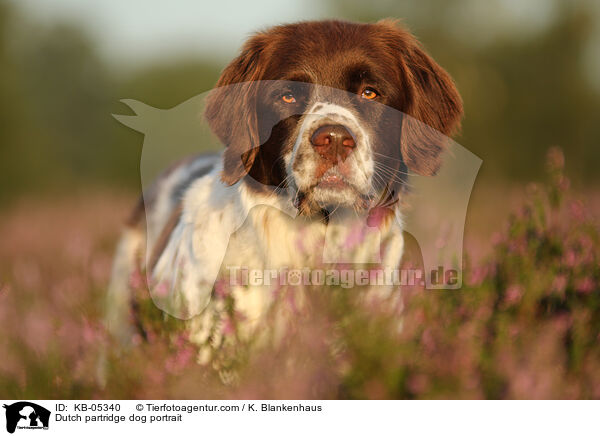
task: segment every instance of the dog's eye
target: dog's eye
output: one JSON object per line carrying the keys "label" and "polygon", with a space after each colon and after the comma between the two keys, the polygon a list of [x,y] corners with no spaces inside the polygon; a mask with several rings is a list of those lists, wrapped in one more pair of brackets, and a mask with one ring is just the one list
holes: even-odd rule
{"label": "dog's eye", "polygon": [[375,99],[378,95],[377,91],[371,88],[366,88],[362,91],[361,96],[361,97],[366,99],[371,100]]}
{"label": "dog's eye", "polygon": [[284,102],[289,104],[297,102],[294,96],[291,92],[289,92],[284,94],[283,94],[281,98]]}

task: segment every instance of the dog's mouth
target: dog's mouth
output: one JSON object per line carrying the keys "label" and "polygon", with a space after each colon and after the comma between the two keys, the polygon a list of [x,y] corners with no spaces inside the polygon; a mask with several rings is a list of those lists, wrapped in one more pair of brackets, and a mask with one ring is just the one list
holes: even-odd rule
{"label": "dog's mouth", "polygon": [[294,200],[294,206],[298,209],[301,214],[308,216],[339,208],[351,208],[359,210],[368,208],[369,202],[369,197],[365,195],[361,194],[360,190],[350,181],[338,172],[334,170],[330,170],[309,187],[302,190],[297,191]]}
{"label": "dog's mouth", "polygon": [[356,198],[360,196],[360,192],[357,186],[353,184],[350,178],[345,176],[337,167],[332,167],[321,176],[317,180],[310,190],[314,192],[316,198],[326,203],[329,202],[329,197],[334,204],[333,205],[348,203],[352,202]]}
{"label": "dog's mouth", "polygon": [[346,178],[336,173],[327,173],[321,177],[315,186],[315,189],[331,190],[335,190],[354,189],[352,185],[348,182]]}

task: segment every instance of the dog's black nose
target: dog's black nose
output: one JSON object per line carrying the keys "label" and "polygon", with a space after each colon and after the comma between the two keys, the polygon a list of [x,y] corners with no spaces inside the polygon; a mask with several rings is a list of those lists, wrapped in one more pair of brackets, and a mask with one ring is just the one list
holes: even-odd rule
{"label": "dog's black nose", "polygon": [[340,156],[343,161],[350,155],[356,146],[354,138],[350,131],[342,125],[326,125],[317,129],[311,136],[311,142],[316,151],[324,158],[337,163],[337,157]]}

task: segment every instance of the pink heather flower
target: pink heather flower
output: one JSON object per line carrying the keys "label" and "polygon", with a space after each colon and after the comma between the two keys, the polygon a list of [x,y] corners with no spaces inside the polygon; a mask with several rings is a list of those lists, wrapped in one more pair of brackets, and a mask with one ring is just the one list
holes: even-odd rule
{"label": "pink heather flower", "polygon": [[154,288],[154,292],[156,296],[161,297],[166,297],[169,293],[169,291],[170,287],[168,282],[166,281],[162,281]]}
{"label": "pink heather flower", "polygon": [[584,278],[577,281],[575,285],[576,290],[579,292],[587,294],[591,292],[595,289],[595,284],[591,277],[585,277]]}
{"label": "pink heather flower", "polygon": [[84,320],[82,331],[83,338],[86,343],[91,344],[97,341],[101,338],[101,334],[98,328],[93,326],[86,320]]}
{"label": "pink heather flower", "polygon": [[570,180],[566,177],[561,175],[558,181],[558,188],[563,191],[567,191],[569,189],[570,185]]}
{"label": "pink heather flower", "polygon": [[147,340],[148,343],[152,343],[156,342],[158,336],[157,335],[153,330],[149,329],[148,329],[145,331]]}
{"label": "pink heather flower", "polygon": [[572,324],[572,320],[570,316],[566,314],[562,314],[564,315],[557,316],[553,321],[552,320],[553,326],[557,331],[558,334],[564,334],[568,328],[570,328]]}
{"label": "pink heather flower", "polygon": [[562,295],[564,292],[568,283],[568,279],[566,275],[562,274],[558,274],[560,275],[555,276],[553,280],[553,282],[551,286],[552,291],[553,291]]}
{"label": "pink heather flower", "polygon": [[471,271],[469,279],[469,285],[473,286],[477,286],[479,285],[484,281],[488,274],[488,267],[474,267]]}
{"label": "pink heather flower", "polygon": [[515,254],[521,255],[525,255],[527,250],[527,244],[523,237],[522,239],[520,236],[520,238],[514,239],[509,242],[508,246],[509,250]]}
{"label": "pink heather flower", "polygon": [[425,350],[430,353],[435,351],[436,347],[435,341],[432,333],[430,328],[428,328],[423,331],[421,338],[421,342]]}
{"label": "pink heather flower", "polygon": [[371,380],[365,383],[365,387],[366,397],[369,399],[386,399],[387,393],[385,385],[379,380]]}
{"label": "pink heather flower", "polygon": [[185,332],[184,332],[177,335],[174,341],[175,346],[180,348],[185,347],[189,340],[189,334]]}
{"label": "pink heather flower", "polygon": [[364,239],[365,235],[365,228],[361,225],[357,225],[352,229],[347,237],[344,245],[346,249],[351,249],[355,247],[361,243]]}
{"label": "pink heather flower", "polygon": [[415,394],[422,394],[426,392],[429,388],[429,382],[426,376],[422,374],[415,374],[409,378],[407,383],[410,390]]}
{"label": "pink heather flower", "polygon": [[165,376],[164,372],[155,367],[151,366],[148,366],[145,374],[148,381],[151,386],[159,386],[163,384],[165,380]]}
{"label": "pink heather flower", "polygon": [[229,287],[226,282],[227,281],[221,280],[219,280],[215,283],[214,288],[215,297],[223,299],[227,298],[227,296],[229,296],[230,291]]}
{"label": "pink heather flower", "polygon": [[491,244],[495,246],[503,242],[504,242],[504,238],[501,232],[494,232],[491,237]]}
{"label": "pink heather flower", "polygon": [[194,354],[194,350],[192,346],[187,346],[179,352],[176,356],[176,363],[179,368],[183,369],[191,360]]}
{"label": "pink heather flower", "polygon": [[140,289],[144,284],[144,278],[139,268],[135,268],[133,272],[130,274],[129,281],[129,285],[131,289],[136,290]]}
{"label": "pink heather flower", "polygon": [[573,267],[577,265],[577,258],[575,253],[572,249],[568,249],[566,253],[563,256],[563,261],[565,265],[569,267]]}
{"label": "pink heather flower", "polygon": [[247,317],[243,312],[236,310],[235,310],[233,314],[233,320],[240,322],[246,321]]}
{"label": "pink heather flower", "polygon": [[505,298],[505,302],[509,305],[513,305],[519,302],[522,296],[522,290],[520,286],[516,285],[511,285],[506,291]]}
{"label": "pink heather flower", "polygon": [[226,317],[223,321],[222,328],[222,332],[224,336],[231,336],[235,333],[235,329],[234,324],[231,318],[230,317]]}
{"label": "pink heather flower", "polygon": [[583,222],[585,219],[585,210],[581,201],[575,200],[569,203],[569,212],[572,218],[578,222]]}
{"label": "pink heather flower", "polygon": [[184,336],[179,336],[176,341],[176,349],[175,353],[168,357],[165,363],[165,368],[168,372],[172,373],[176,373],[182,370],[192,361],[195,352],[193,347],[186,342]]}

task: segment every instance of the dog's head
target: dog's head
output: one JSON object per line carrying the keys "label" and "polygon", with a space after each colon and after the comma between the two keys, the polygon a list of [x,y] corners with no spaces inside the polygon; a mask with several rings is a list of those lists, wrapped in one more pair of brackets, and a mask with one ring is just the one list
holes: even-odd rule
{"label": "dog's head", "polygon": [[222,178],[226,184],[234,184],[243,178],[254,186],[276,187],[291,197],[301,212],[308,215],[339,206],[372,208],[373,201],[393,201],[402,190],[408,170],[424,175],[433,175],[438,170],[445,139],[458,129],[462,112],[461,99],[450,76],[424,52],[414,37],[391,21],[385,20],[374,24],[361,24],[335,21],[307,22],[275,27],[255,35],[244,46],[241,54],[226,67],[208,101],[205,114],[213,130],[226,146]]}

